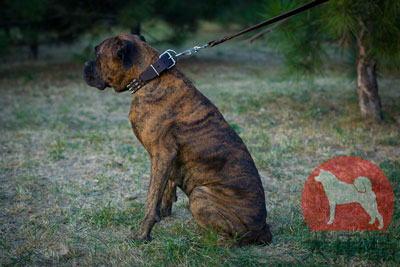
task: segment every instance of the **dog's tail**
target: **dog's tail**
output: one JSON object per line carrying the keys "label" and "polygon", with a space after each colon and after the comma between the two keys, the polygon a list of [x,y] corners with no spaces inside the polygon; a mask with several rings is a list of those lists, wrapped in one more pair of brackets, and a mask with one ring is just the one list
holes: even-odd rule
{"label": "dog's tail", "polygon": [[354,180],[354,185],[357,191],[361,193],[371,192],[372,191],[372,187],[370,179],[366,177],[361,177],[363,176],[356,178],[355,182]]}

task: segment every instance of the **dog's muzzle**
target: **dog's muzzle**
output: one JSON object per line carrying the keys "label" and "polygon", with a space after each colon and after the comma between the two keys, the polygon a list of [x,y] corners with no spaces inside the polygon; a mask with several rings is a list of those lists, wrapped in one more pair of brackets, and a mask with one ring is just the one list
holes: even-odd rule
{"label": "dog's muzzle", "polygon": [[83,78],[89,86],[95,87],[99,89],[99,90],[103,90],[107,87],[109,87],[109,85],[101,77],[99,69],[94,61],[86,61],[85,64],[83,72]]}

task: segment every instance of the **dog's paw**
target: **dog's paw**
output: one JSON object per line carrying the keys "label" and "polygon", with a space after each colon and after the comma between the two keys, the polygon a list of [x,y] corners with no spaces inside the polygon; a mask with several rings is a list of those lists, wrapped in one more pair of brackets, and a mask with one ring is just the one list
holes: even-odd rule
{"label": "dog's paw", "polygon": [[160,212],[161,213],[161,217],[163,217],[163,218],[168,216],[171,215],[172,211],[172,205],[169,205],[171,206],[163,207]]}
{"label": "dog's paw", "polygon": [[329,225],[333,223],[333,219],[331,222],[331,220],[326,224],[330,224]]}

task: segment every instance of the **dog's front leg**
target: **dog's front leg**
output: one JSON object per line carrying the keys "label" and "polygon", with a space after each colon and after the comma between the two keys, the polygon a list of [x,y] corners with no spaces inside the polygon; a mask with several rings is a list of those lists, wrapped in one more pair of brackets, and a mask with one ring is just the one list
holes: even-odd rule
{"label": "dog's front leg", "polygon": [[160,208],[163,194],[168,180],[169,174],[171,170],[175,160],[176,155],[176,151],[169,151],[166,149],[158,149],[156,153],[152,156],[151,161],[151,178],[146,202],[145,215],[142,222],[141,229],[134,239],[143,240],[150,240],[150,233],[152,228],[156,222],[160,221]]}

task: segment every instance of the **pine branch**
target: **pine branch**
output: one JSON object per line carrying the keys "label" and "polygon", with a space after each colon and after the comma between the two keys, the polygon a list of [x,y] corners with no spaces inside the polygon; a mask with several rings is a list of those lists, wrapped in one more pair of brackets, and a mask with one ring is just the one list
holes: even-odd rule
{"label": "pine branch", "polygon": [[263,35],[271,32],[276,28],[278,27],[288,19],[288,18],[285,19],[280,21],[274,25],[260,32],[245,40],[246,41],[250,43],[257,39]]}

